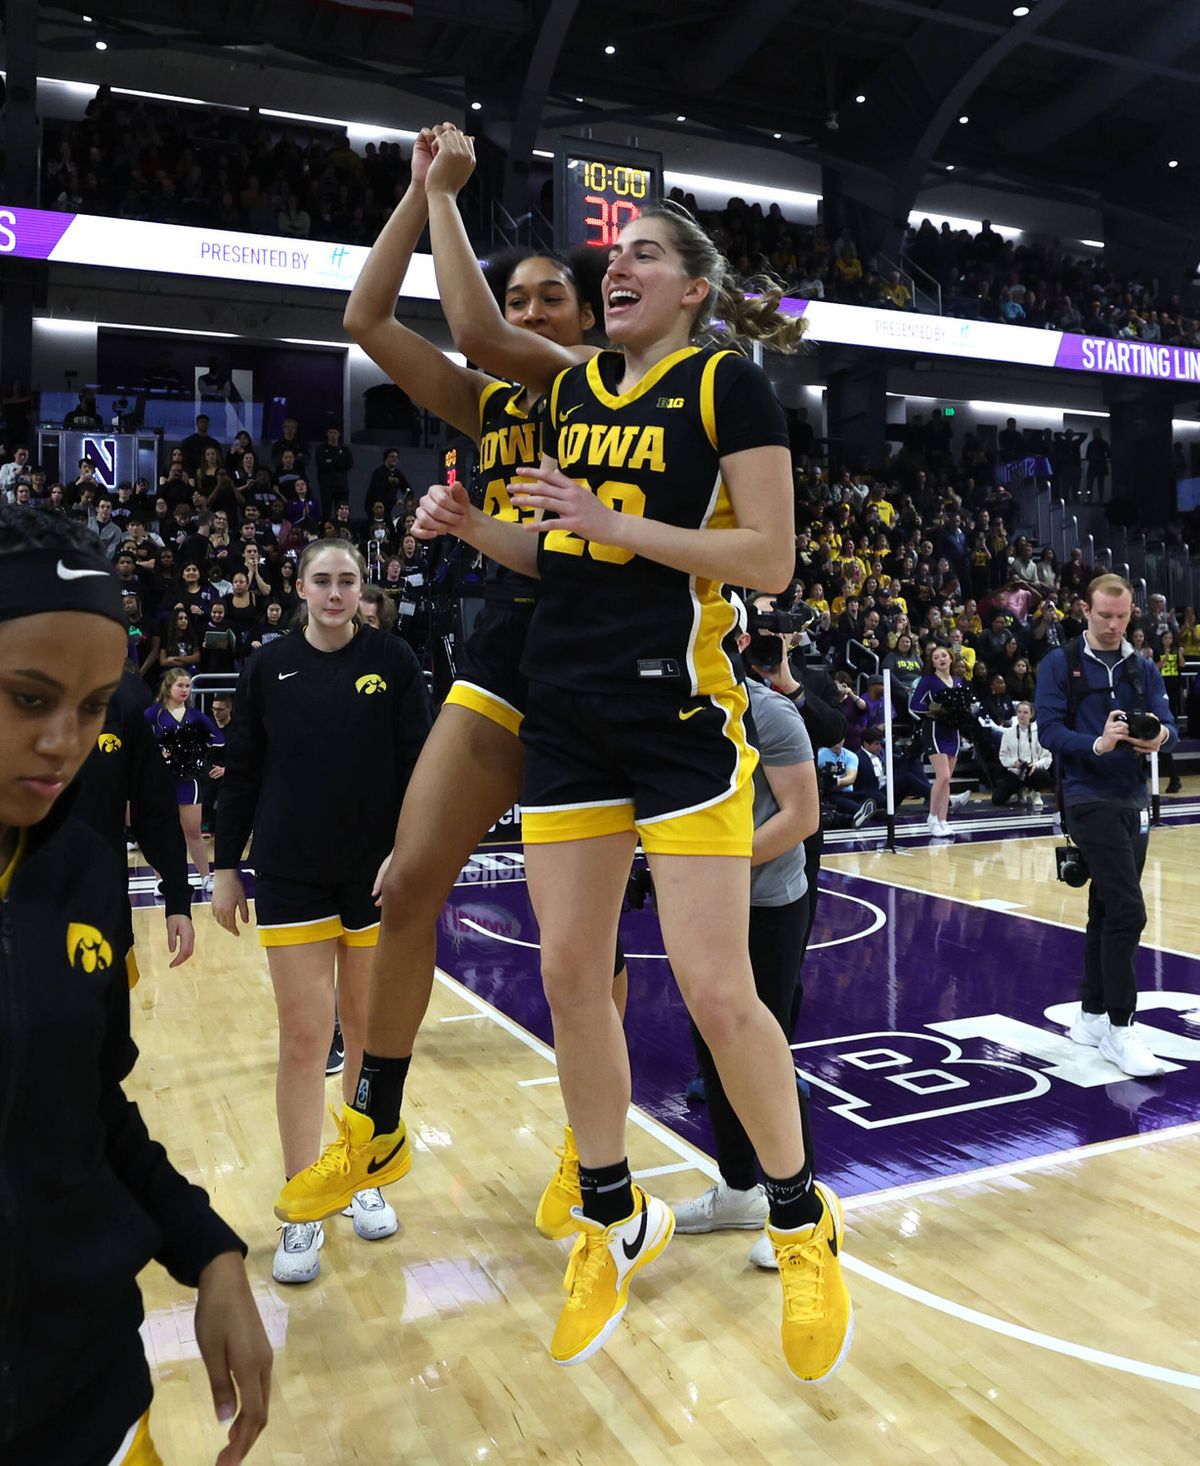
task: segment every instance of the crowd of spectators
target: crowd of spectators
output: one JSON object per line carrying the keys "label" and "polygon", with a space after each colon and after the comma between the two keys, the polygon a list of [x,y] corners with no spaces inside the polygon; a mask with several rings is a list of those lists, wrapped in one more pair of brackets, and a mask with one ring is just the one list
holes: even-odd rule
{"label": "crowd of spectators", "polygon": [[[1050,546],[1035,546],[1022,531],[1014,494],[991,474],[974,475],[927,437],[919,450],[908,443],[880,474],[844,472],[831,478],[809,458],[798,456],[796,472],[796,548],[794,597],[815,613],[805,634],[807,665],[832,674],[847,725],[846,748],[858,751],[868,731],[882,723],[882,670],[890,671],[901,716],[937,645],[950,648],[954,673],[970,688],[977,715],[990,740],[986,755],[999,753],[1005,730],[1015,727],[1020,703],[1032,699],[1039,662],[1047,652],[1082,633],[1085,623],[1084,590],[1097,572],[1077,549],[1061,564]],[[1135,652],[1160,666],[1176,713],[1185,712],[1185,674],[1200,665],[1200,632],[1194,607],[1171,607],[1157,592],[1136,608],[1129,635]],[[1200,711],[1192,698],[1193,731],[1200,731]]]}
{"label": "crowd of spectators", "polygon": [[260,448],[243,432],[230,444],[219,443],[209,432],[209,419],[200,416],[194,433],[170,449],[155,483],[143,478],[108,491],[99,485],[92,460],[80,459],[75,476],[52,482],[22,444],[0,466],[0,501],[28,504],[87,524],[111,559],[126,591],[130,659],[153,686],[167,670],[235,673],[253,649],[288,632],[300,607],[295,588],[297,562],[306,544],[320,538],[346,538],[362,552],[378,594],[371,599],[373,618],[413,639],[420,631],[411,612],[430,571],[431,552],[409,534],[416,505],[395,449],[386,449],[372,474],[363,505],[352,505],[345,489],[354,458],[334,427],[315,448],[300,438],[295,420],[287,419],[279,439]]}
{"label": "crowd of spectators", "polygon": [[[362,245],[371,245],[410,179],[406,147],[385,140],[354,150],[345,132],[315,125],[302,132],[258,112],[169,105],[122,95],[101,85],[79,122],[46,122],[42,203],[48,208]],[[1056,243],[1006,239],[985,220],[977,234],[924,220],[909,231],[902,252],[905,271],[867,256],[849,229],[830,237],[822,224],[789,223],[777,202],[766,207],[733,197],[722,210],[702,210],[692,196],[675,189],[671,195],[694,212],[744,277],[768,268],[802,297],[904,310],[937,309],[936,280],[944,314],[1099,336],[1200,347],[1200,318],[1183,298],[1145,274],[1123,279],[1094,254],[1071,254]]]}
{"label": "crowd of spectators", "polygon": [[44,207],[175,224],[370,245],[409,182],[408,154],[398,142],[367,143],[361,154],[352,147],[345,132],[315,126],[305,132],[271,123],[252,107],[248,114],[212,108],[170,106],[116,94],[102,85],[78,123],[46,123],[42,196]]}

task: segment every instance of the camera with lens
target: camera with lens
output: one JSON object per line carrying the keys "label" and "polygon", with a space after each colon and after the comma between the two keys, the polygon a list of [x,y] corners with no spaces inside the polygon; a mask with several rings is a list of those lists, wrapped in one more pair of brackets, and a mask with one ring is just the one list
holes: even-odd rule
{"label": "camera with lens", "polygon": [[1090,878],[1090,872],[1082,851],[1075,845],[1069,844],[1056,848],[1055,853],[1057,879],[1074,888],[1084,887]]}
{"label": "camera with lens", "polygon": [[1162,725],[1160,719],[1150,711],[1139,711],[1120,712],[1116,714],[1118,720],[1126,724],[1131,738],[1138,741],[1152,741],[1160,735]]}

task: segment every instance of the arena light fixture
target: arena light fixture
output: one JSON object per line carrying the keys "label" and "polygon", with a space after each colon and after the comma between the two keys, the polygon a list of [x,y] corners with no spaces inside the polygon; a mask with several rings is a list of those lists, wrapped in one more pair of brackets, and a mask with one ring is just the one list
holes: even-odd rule
{"label": "arena light fixture", "polygon": [[866,103],[867,99],[865,94],[860,93],[855,96],[855,102],[860,105]]}
{"label": "arena light fixture", "polygon": [[773,138],[776,140],[782,140],[782,133],[777,131],[772,134]]}
{"label": "arena light fixture", "polygon": [[955,171],[956,165],[952,164],[943,165],[946,172],[951,172]]}
{"label": "arena light fixture", "polygon": [[483,106],[482,102],[478,101],[471,101],[470,106],[471,110],[476,112],[482,110]]}
{"label": "arena light fixture", "polygon": [[1031,7],[1027,5],[1019,5],[1012,9],[1013,18],[1023,18],[1029,15]]}
{"label": "arena light fixture", "polygon": [[107,41],[98,40],[94,43],[95,49],[102,52],[108,49]]}
{"label": "arena light fixture", "polygon": [[677,114],[675,120],[677,123],[681,123],[687,120],[686,114]]}
{"label": "arena light fixture", "polygon": [[958,121],[960,125],[964,125],[968,124],[970,120],[969,115],[963,114],[958,117]]}
{"label": "arena light fixture", "polygon": [[604,47],[604,54],[608,56],[613,56],[616,52],[616,46],[610,43]]}
{"label": "arena light fixture", "polygon": [[1178,160],[1173,159],[1168,161],[1167,168],[1173,169],[1177,168],[1179,164]]}

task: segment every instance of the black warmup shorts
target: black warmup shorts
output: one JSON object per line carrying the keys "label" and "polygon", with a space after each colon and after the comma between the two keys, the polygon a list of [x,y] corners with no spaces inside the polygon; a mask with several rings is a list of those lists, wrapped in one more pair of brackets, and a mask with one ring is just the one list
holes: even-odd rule
{"label": "black warmup shorts", "polygon": [[493,721],[516,736],[520,730],[528,693],[528,680],[520,670],[526,638],[534,608],[532,604],[486,605],[462,651],[455,680],[445,700],[445,704],[465,707]]}
{"label": "black warmup shorts", "polygon": [[367,881],[348,883],[301,883],[288,878],[257,874],[255,881],[256,920],[260,945],[267,947],[300,945],[336,938],[345,946],[373,947],[377,941],[381,914],[371,894],[371,883]]}

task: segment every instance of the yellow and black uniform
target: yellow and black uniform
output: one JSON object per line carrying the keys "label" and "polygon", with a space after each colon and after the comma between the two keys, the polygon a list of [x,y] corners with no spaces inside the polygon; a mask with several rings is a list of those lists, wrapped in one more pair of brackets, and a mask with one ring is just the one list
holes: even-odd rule
{"label": "yellow and black uniform", "polygon": [[[461,654],[456,676],[445,703],[469,708],[517,735],[525,708],[527,679],[520,668],[526,635],[539,588],[538,582],[488,560],[484,592],[485,606]],[[486,514],[510,523],[531,517],[531,511],[520,511],[509,499],[508,485],[524,468],[537,466],[541,458],[541,411],[528,408],[526,388],[500,379],[487,386],[480,398],[480,443],[473,498]]]}
{"label": "yellow and black uniform", "polygon": [[237,869],[251,829],[257,924],[261,945],[295,945],[338,937],[347,945],[374,945],[380,916],[370,893],[379,866],[392,847],[397,818],[407,784],[430,725],[430,708],[424,680],[412,650],[399,638],[363,626],[346,646],[330,653],[313,647],[302,632],[280,638],[255,652],[240,676],[226,747],[224,785],[217,815],[214,864],[217,869]]}
{"label": "yellow and black uniform", "polygon": [[146,1466],[157,1461],[144,1419],[153,1388],[138,1329],[144,1315],[137,1276],[153,1257],[185,1286],[195,1287],[204,1268],[221,1253],[247,1250],[198,1189],[176,1171],[121,1088],[138,1055],[129,1027],[129,990],[122,949],[127,918],[125,864],[97,833],[72,816],[73,790],[67,790],[42,822],[22,833],[16,854],[0,874],[0,983],[5,1015],[0,1035],[0,1459],[8,1466],[106,1466],[114,1459]]}
{"label": "yellow and black uniform", "polygon": [[[752,774],[757,758],[743,731],[747,703],[737,645],[737,616],[723,585],[566,532],[550,530],[538,545],[541,588],[521,666],[531,680],[523,738],[526,746],[523,835],[528,843],[546,843],[637,830],[647,852],[749,855],[752,841]],[[734,529],[737,520],[720,468],[721,458],[752,448],[789,443],[784,415],[762,370],[735,353],[689,347],[667,356],[627,393],[618,392],[625,359],[610,351],[560,375],[551,393],[546,444],[564,473],[584,483],[610,507],[689,529]]]}

